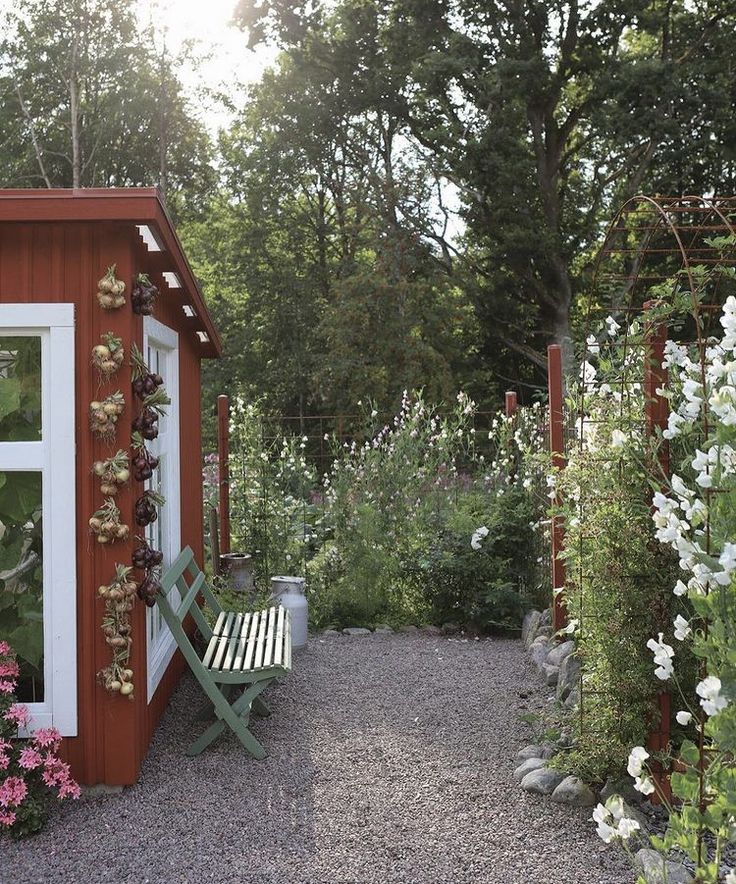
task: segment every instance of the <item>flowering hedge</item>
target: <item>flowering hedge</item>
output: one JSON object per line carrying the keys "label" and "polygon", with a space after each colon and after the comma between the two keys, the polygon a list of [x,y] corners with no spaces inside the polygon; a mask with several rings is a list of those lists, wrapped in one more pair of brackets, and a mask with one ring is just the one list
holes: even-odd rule
{"label": "flowering hedge", "polygon": [[33,834],[41,829],[46,819],[51,802],[55,799],[79,798],[80,788],[70,775],[70,767],[57,756],[61,741],[60,734],[54,728],[38,729],[27,740],[16,737],[18,729],[27,727],[30,717],[27,707],[16,702],[15,694],[19,668],[10,647],[6,642],[0,641],[0,834],[5,832],[16,838]]}

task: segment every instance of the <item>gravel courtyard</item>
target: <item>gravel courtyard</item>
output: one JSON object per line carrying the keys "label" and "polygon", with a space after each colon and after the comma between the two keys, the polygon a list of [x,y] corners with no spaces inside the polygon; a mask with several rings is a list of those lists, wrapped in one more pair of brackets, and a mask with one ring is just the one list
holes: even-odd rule
{"label": "gravel courtyard", "polygon": [[356,637],[310,638],[309,648],[296,652],[292,676],[264,696],[273,710],[270,719],[256,719],[252,729],[270,753],[262,763],[250,759],[231,735],[222,738],[197,758],[187,758],[181,751],[203,725],[190,723],[191,710],[200,706],[199,692],[190,676],[183,680],[157,732],[138,785],[118,795],[83,799],[65,805],[41,835],[26,842],[0,844],[0,883],[33,882],[241,882],[245,884],[431,884],[628,884],[634,879],[625,862],[597,839],[588,809],[571,810],[522,792],[512,778],[515,753],[530,737],[519,718],[540,684],[517,640],[474,641],[406,635]]}

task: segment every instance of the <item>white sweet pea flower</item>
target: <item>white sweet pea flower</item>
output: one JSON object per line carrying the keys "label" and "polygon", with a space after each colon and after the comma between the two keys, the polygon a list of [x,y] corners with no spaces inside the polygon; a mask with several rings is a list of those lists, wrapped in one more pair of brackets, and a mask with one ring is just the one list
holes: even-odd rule
{"label": "white sweet pea flower", "polygon": [[687,587],[682,580],[678,580],[673,590],[674,594],[677,596],[681,596],[686,595],[688,591],[688,587]]}
{"label": "white sweet pea flower", "polygon": [[640,829],[640,825],[638,821],[628,818],[624,818],[619,821],[617,830],[619,837],[627,841],[634,833]]}
{"label": "white sweet pea flower", "polygon": [[592,354],[599,354],[600,346],[595,336],[591,334],[586,339],[586,344],[588,352]]}
{"label": "white sweet pea flower", "polygon": [[692,718],[692,714],[690,712],[683,710],[676,712],[676,719],[679,724],[683,726],[687,725],[691,722]]}
{"label": "white sweet pea flower", "polygon": [[634,788],[644,795],[650,795],[656,790],[653,782],[650,777],[644,776],[646,777],[636,777],[635,779]]}
{"label": "white sweet pea flower", "polygon": [[677,640],[683,641],[693,633],[689,623],[682,615],[678,614],[674,622],[674,635]]}
{"label": "white sweet pea flower", "polygon": [[674,649],[669,645],[663,642],[663,633],[659,633],[659,640],[651,639],[647,642],[647,647],[654,653],[654,662],[657,666],[655,673],[656,677],[663,681],[668,680],[673,675],[674,669],[672,662],[674,655]]}
{"label": "white sweet pea flower", "polygon": [[594,366],[587,361],[584,361],[581,366],[580,371],[580,378],[586,386],[593,384],[597,376],[597,372]]}
{"label": "white sweet pea flower", "polygon": [[471,538],[471,546],[473,550],[480,550],[484,538],[488,536],[489,530],[486,526],[481,526],[475,530]]}
{"label": "white sweet pea flower", "polygon": [[643,767],[643,763],[650,757],[649,754],[643,746],[636,746],[631,750],[628,761],[627,770],[630,776],[637,777],[641,775]]}
{"label": "white sweet pea flower", "polygon": [[569,634],[573,634],[578,628],[580,623],[579,619],[571,619],[565,627],[560,630],[560,633]]}
{"label": "white sweet pea flower", "polygon": [[725,880],[725,884],[736,884],[736,870],[731,870],[726,876]]}
{"label": "white sweet pea flower", "polygon": [[736,569],[736,544],[728,542],[726,542],[719,558],[719,562],[724,570],[730,573]]}
{"label": "white sweet pea flower", "polygon": [[696,687],[696,692],[700,698],[700,704],[708,716],[715,716],[728,705],[728,700],[720,694],[722,684],[719,678],[711,675],[702,680]]}
{"label": "white sweet pea flower", "polygon": [[606,318],[605,322],[607,334],[612,338],[616,337],[621,327],[612,316]]}
{"label": "white sweet pea flower", "polygon": [[614,427],[611,434],[611,446],[619,449],[623,447],[627,440],[626,434],[622,431]]}

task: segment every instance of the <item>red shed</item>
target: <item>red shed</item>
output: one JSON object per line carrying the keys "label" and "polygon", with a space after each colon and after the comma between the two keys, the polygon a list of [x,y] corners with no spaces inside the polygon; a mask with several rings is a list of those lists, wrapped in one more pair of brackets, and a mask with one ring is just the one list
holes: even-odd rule
{"label": "red shed", "polygon": [[[201,563],[203,556],[201,454],[200,361],[220,354],[220,342],[173,227],[156,189],[0,190],[0,635],[20,654],[22,699],[29,704],[35,727],[53,725],[64,735],[64,751],[81,783],[131,784],[135,782],[152,735],[183,666],[157,610],[129,597],[99,596],[98,587],[113,586],[116,565],[130,566],[138,533],[163,554],[164,567],[184,545],[191,545]],[[161,375],[169,401],[145,445],[159,463],[149,481],[136,481],[135,472],[118,461],[111,495],[111,465],[102,479],[92,468],[122,452],[132,461],[133,422],[145,406],[134,393],[130,356],[136,344],[153,374]],[[134,313],[131,292],[138,274],[146,274],[159,291],[152,316]],[[151,487],[166,499],[155,522],[143,529],[134,524],[135,502]],[[125,304],[109,310],[111,298],[98,298],[98,282],[114,264],[116,278],[125,283]],[[105,640],[122,636],[133,639],[129,649],[120,647],[123,677],[106,687],[100,674],[110,665],[115,649]],[[103,543],[90,530],[89,520],[110,499],[131,531],[111,527],[115,517],[104,516]],[[100,412],[113,420],[114,435],[103,437]],[[113,610],[113,633],[103,634],[102,621]],[[102,364],[102,373],[92,363],[94,347]],[[121,415],[115,401],[118,390],[125,402]]]}

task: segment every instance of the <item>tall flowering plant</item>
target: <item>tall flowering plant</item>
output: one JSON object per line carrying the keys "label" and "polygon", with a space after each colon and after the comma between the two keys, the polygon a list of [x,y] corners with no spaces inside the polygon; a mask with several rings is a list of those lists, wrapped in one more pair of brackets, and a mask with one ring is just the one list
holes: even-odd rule
{"label": "tall flowering plant", "polygon": [[19,667],[10,646],[5,641],[0,641],[0,835],[6,833],[15,838],[23,837],[39,831],[45,822],[51,802],[55,799],[79,798],[80,788],[70,775],[70,767],[57,756],[61,740],[60,734],[53,728],[36,730],[29,739],[21,739],[16,736],[19,727],[27,727],[31,718],[27,707],[17,702],[15,696]]}
{"label": "tall flowering plant", "polygon": [[[711,265],[694,273],[698,291],[677,293],[660,310],[663,321],[674,317],[695,341],[694,345],[667,340],[663,365],[669,376],[668,387],[656,392],[669,400],[670,413],[663,437],[681,451],[667,487],[654,495],[652,517],[657,541],[673,550],[679,562],[679,574],[670,587],[675,606],[671,625],[648,638],[647,644],[654,675],[674,696],[677,724],[683,729],[684,739],[670,747],[669,758],[653,759],[643,746],[634,746],[629,753],[628,772],[634,779],[634,789],[647,796],[657,793],[670,812],[666,836],[651,838],[653,846],[666,855],[674,848],[684,852],[694,865],[697,884],[736,883],[736,872],[724,869],[724,849],[736,839],[736,581],[736,296],[728,294],[719,319],[721,334],[707,334],[700,304],[715,292],[725,295],[736,281],[733,270]],[[683,682],[678,661],[698,660],[699,674],[690,685]],[[652,762],[664,761],[671,770],[672,804]],[[690,313],[683,324],[682,313]]]}

